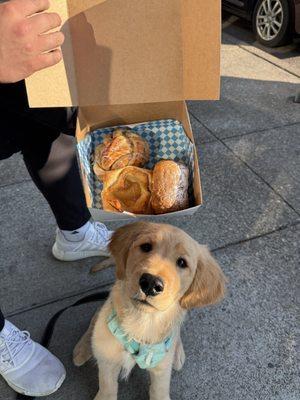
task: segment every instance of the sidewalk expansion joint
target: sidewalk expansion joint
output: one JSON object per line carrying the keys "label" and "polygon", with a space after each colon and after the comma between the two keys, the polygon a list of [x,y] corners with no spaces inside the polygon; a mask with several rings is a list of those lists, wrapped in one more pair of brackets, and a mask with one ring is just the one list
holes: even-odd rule
{"label": "sidewalk expansion joint", "polygon": [[258,178],[272,190],[285,204],[297,214],[297,216],[300,216],[300,214],[283,196],[269,183],[246,162],[233,150],[227,145],[225,139],[218,138],[209,128],[194,115],[193,115],[196,120],[200,123],[215,137],[217,142],[219,142],[225,146],[228,151],[229,151],[243,164]]}
{"label": "sidewalk expansion joint", "polygon": [[109,287],[115,282],[113,281],[110,282],[107,282],[102,285],[99,285],[91,288],[87,290],[80,291],[75,293],[69,293],[67,296],[54,299],[26,308],[17,310],[10,313],[6,314],[7,319],[8,318],[16,316],[35,310],[54,304],[59,303],[63,301],[70,300],[82,295],[87,295],[92,292],[94,292],[98,290],[103,290]]}
{"label": "sidewalk expansion joint", "polygon": [[300,225],[300,219],[290,223],[282,225],[275,229],[267,232],[244,239],[235,241],[213,249],[211,250],[213,253],[238,245],[250,242],[260,238],[263,238],[269,236],[278,232],[280,232],[293,227],[296,226]]}
{"label": "sidewalk expansion joint", "polygon": [[[108,288],[112,286],[115,280],[104,283],[103,285],[99,285],[89,289],[74,293],[68,294],[67,296],[50,300],[46,302],[38,304],[34,306],[18,310],[11,313],[7,314],[7,318],[13,317],[35,310],[42,308],[46,306],[62,302],[63,301],[70,300],[78,297],[82,295],[83,296],[87,295],[92,292],[99,290],[103,290]],[[266,232],[255,236],[244,239],[239,240],[211,249],[212,253],[215,253],[229,248],[249,242],[253,241],[257,239],[269,236],[275,233],[283,231],[290,228],[294,226],[300,225],[300,219],[289,224],[283,225],[271,231]]]}
{"label": "sidewalk expansion joint", "polygon": [[254,56],[255,56],[260,59],[265,61],[274,66],[291,75],[295,77],[300,79],[300,76],[296,73],[289,70],[288,69],[281,66],[261,56],[260,55],[253,52],[247,48],[245,48],[246,44],[244,45],[238,44],[238,47]]}
{"label": "sidewalk expansion joint", "polygon": [[0,189],[9,187],[24,184],[22,183],[32,182],[32,179],[28,178],[30,179],[25,179],[21,181],[13,182],[5,184],[0,184]]}
{"label": "sidewalk expansion joint", "polygon": [[238,134],[230,136],[224,137],[223,140],[225,141],[231,139],[237,138],[241,138],[245,136],[252,135],[258,133],[262,133],[262,134],[266,133],[271,130],[276,130],[288,127],[297,126],[295,125],[300,125],[300,121],[296,122],[295,122],[282,125],[279,125],[271,127],[260,129],[248,132],[246,132],[243,134]]}
{"label": "sidewalk expansion joint", "polygon": [[[300,125],[300,120],[298,121],[280,125],[271,126],[266,128],[258,129],[244,133],[236,134],[222,138],[222,140],[226,141],[227,140],[237,138],[241,138],[245,136],[257,134],[255,133],[261,133],[263,134],[271,130],[276,130],[288,127]],[[189,113],[206,129],[216,138],[213,140],[208,140],[201,143],[199,144],[201,145],[203,144],[214,143],[219,140],[218,136],[215,134],[201,121],[199,119],[193,112],[189,110]]]}
{"label": "sidewalk expansion joint", "polygon": [[[278,68],[287,73],[296,77],[296,78],[300,78],[300,75],[294,72],[290,71],[290,70],[279,65],[275,62],[272,61],[267,58],[260,55],[253,51],[251,51],[251,45],[244,41],[240,41],[237,43],[232,35],[228,34],[229,36],[233,37],[233,41],[232,41],[231,45],[234,45],[256,57],[261,59]],[[266,53],[270,56],[275,57],[270,53]],[[258,47],[258,50],[263,52],[263,50]]]}

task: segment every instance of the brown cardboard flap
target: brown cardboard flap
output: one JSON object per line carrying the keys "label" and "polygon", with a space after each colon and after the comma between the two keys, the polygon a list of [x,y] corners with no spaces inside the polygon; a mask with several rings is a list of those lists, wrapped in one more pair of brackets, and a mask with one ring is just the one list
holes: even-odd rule
{"label": "brown cardboard flap", "polygon": [[62,2],[66,4],[67,4],[68,9],[70,18],[95,6],[105,2],[106,0],[71,0],[67,1],[63,0]]}
{"label": "brown cardboard flap", "polygon": [[127,105],[99,106],[93,106],[81,107],[79,111],[79,125],[76,136],[78,141],[82,140],[88,132],[94,129],[102,128],[111,126],[131,124],[170,118],[178,120],[182,123],[188,136],[192,141],[192,132],[190,127],[185,102],[154,103]]}
{"label": "brown cardboard flap", "polygon": [[82,105],[111,105],[177,101],[185,99],[215,99],[219,97],[220,55],[220,0],[210,0],[208,6],[206,0],[93,0],[87,1],[61,0],[52,2],[52,10],[60,13],[63,19],[63,30],[66,35],[66,40],[63,47],[64,62],[52,68],[37,73],[26,81],[30,106],[36,107]]}
{"label": "brown cardboard flap", "polygon": [[215,100],[219,99],[220,87],[220,65],[221,21],[221,2],[218,0],[182,0],[182,29],[183,51],[183,71],[184,93],[183,99],[188,100]]}

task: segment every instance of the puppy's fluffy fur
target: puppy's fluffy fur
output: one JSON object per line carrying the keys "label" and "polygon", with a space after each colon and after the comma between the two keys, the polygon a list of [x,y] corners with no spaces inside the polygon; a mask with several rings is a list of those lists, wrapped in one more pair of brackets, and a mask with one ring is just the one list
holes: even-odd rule
{"label": "puppy's fluffy fur", "polygon": [[[76,365],[83,365],[93,354],[99,365],[99,384],[100,388],[95,400],[117,400],[118,380],[120,374],[126,378],[135,364],[131,355],[125,351],[121,343],[112,335],[107,326],[107,319],[114,307],[123,330],[129,335],[140,343],[150,344],[160,342],[173,332],[175,337],[172,347],[163,360],[158,366],[149,370],[151,377],[150,400],[170,400],[169,391],[172,367],[178,371],[186,360],[180,336],[180,326],[188,309],[214,304],[223,298],[226,280],[220,268],[206,247],[200,245],[180,229],[168,225],[140,222],[120,228],[113,236],[110,246],[111,252],[116,264],[116,282],[112,289],[110,296],[100,311],[94,317],[88,330],[74,349],[74,361]],[[145,273],[160,277],[164,283],[164,289],[158,296],[145,296],[139,285],[140,277]],[[148,252],[142,251],[146,243],[151,246]],[[178,259],[184,259],[187,265],[177,264]]]}

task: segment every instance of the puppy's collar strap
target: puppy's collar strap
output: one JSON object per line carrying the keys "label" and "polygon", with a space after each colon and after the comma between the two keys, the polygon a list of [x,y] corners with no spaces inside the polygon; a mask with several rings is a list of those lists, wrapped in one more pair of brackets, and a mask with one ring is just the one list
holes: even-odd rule
{"label": "puppy's collar strap", "polygon": [[115,310],[113,310],[109,316],[107,320],[107,324],[110,331],[124,347],[126,351],[130,353],[135,360],[138,365],[141,369],[147,369],[156,367],[164,358],[171,347],[173,340],[173,335],[168,337],[159,343],[146,345],[138,342],[133,339],[129,339],[128,335],[124,331],[119,322]]}

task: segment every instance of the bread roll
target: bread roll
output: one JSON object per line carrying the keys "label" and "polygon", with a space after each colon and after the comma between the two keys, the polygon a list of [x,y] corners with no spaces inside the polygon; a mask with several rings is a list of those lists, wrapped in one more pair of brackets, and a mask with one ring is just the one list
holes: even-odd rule
{"label": "bread roll", "polygon": [[126,130],[116,129],[112,135],[107,135],[101,145],[97,146],[94,156],[94,171],[97,176],[101,176],[106,171],[114,170],[123,168],[127,166],[136,166],[143,167],[149,160],[149,145],[142,137],[130,130]]}
{"label": "bread roll", "polygon": [[102,196],[103,209],[107,211],[123,212],[125,211],[137,214],[151,214],[152,212],[150,202],[151,196],[150,189],[152,177],[152,171],[132,166],[129,166],[122,169],[107,172],[100,177],[104,185],[101,196]]}
{"label": "bread roll", "polygon": [[188,196],[188,185],[189,171],[187,167],[183,164],[168,160],[162,160],[155,165],[153,172],[151,193],[152,191],[151,202],[152,208],[155,214],[162,214],[177,211],[188,208],[189,203]]}

